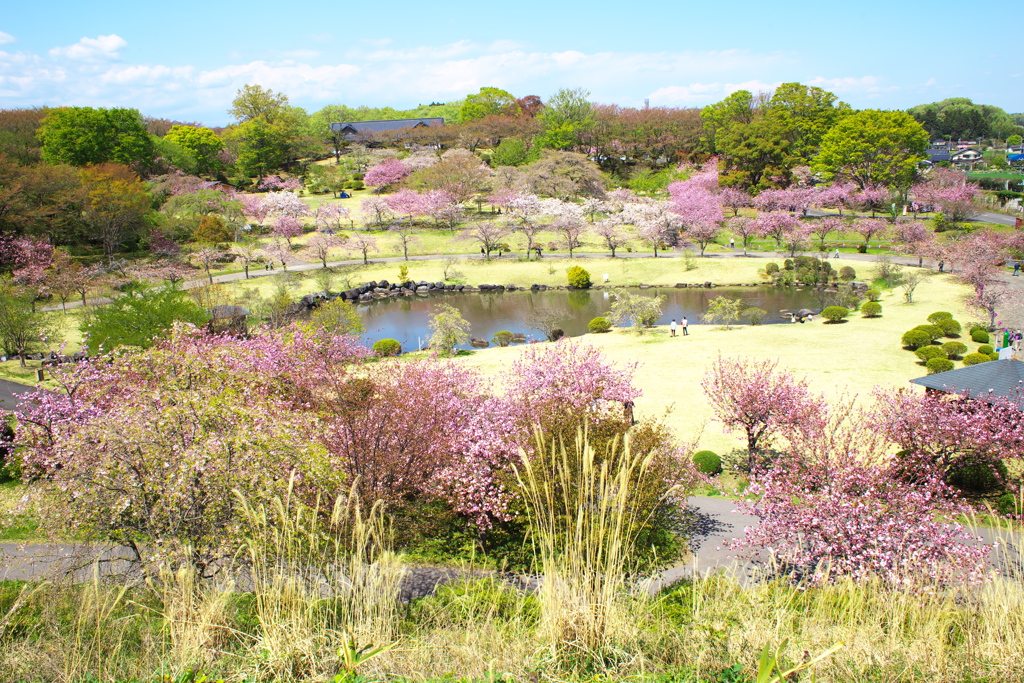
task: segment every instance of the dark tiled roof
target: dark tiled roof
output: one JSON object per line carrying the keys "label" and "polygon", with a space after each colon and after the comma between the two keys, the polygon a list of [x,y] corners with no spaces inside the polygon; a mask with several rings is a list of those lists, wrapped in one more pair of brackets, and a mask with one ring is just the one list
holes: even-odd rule
{"label": "dark tiled roof", "polygon": [[951,393],[961,393],[990,403],[1001,397],[1008,400],[1024,410],[1024,362],[1011,359],[1003,359],[978,364],[910,380],[911,382],[928,388]]}
{"label": "dark tiled roof", "polygon": [[928,156],[928,161],[935,163],[942,161],[950,161],[951,157],[948,150],[940,149],[930,149],[925,152]]}
{"label": "dark tiled roof", "polygon": [[444,119],[440,117],[431,117],[427,118],[409,119],[332,123],[331,130],[353,134],[368,134],[392,131],[420,126],[440,126],[444,124]]}

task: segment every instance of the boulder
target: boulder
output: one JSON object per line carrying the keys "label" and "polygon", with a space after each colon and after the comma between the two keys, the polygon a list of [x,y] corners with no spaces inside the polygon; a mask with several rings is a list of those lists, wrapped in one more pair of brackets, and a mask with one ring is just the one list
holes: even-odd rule
{"label": "boulder", "polygon": [[470,342],[471,346],[475,348],[486,348],[489,346],[489,342],[483,338],[475,337],[471,337]]}
{"label": "boulder", "polygon": [[430,288],[427,284],[422,284],[424,285],[419,285],[416,289],[417,294],[418,293],[425,293],[429,292]]}

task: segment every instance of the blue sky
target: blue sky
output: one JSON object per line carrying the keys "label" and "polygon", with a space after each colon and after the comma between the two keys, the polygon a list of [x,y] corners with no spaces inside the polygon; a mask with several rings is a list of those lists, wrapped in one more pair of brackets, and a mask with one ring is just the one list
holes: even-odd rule
{"label": "blue sky", "polygon": [[560,87],[585,87],[596,101],[637,107],[647,98],[652,105],[699,106],[717,101],[736,89],[767,90],[780,82],[797,81],[829,89],[856,108],[901,108],[961,95],[1014,112],[1024,111],[1024,62],[1011,27],[1020,22],[1020,0],[993,0],[982,7],[944,1],[868,0],[859,3],[785,2],[563,2],[524,0],[515,3],[457,2],[248,2],[227,4],[184,0],[164,6],[118,0],[90,3],[58,1],[14,4],[0,13],[0,108],[41,105],[132,106],[149,115],[221,125],[231,121],[226,112],[238,87],[253,82],[281,92],[311,112],[329,104],[411,107],[423,102],[456,100],[487,85],[505,88],[518,96],[533,94],[546,98]]}

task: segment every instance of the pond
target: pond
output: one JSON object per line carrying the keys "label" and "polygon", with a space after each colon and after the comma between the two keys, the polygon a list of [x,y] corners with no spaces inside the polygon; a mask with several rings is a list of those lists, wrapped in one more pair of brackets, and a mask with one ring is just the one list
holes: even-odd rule
{"label": "pond", "polygon": [[567,335],[574,337],[587,333],[590,319],[608,314],[612,303],[611,292],[622,291],[649,296],[664,295],[663,314],[658,324],[663,325],[686,316],[691,324],[698,324],[710,301],[719,296],[742,299],[743,307],[756,306],[769,312],[765,323],[789,322],[781,317],[780,311],[819,307],[812,289],[766,287],[664,288],[609,290],[563,290],[463,293],[432,293],[356,304],[366,329],[363,339],[369,344],[383,338],[397,339],[405,350],[414,350],[425,346],[431,333],[428,323],[436,304],[443,302],[454,306],[471,325],[470,335],[490,341],[496,332],[504,330],[524,334],[529,338],[545,338],[541,331],[530,329],[526,322],[527,315],[538,309],[549,309],[565,313],[562,328]]}

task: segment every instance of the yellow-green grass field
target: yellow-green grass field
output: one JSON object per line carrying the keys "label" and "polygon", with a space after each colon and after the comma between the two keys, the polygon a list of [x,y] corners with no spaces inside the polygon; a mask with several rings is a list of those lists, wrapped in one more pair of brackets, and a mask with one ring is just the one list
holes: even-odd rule
{"label": "yellow-green grass field", "polygon": [[[636,402],[637,416],[668,414],[665,420],[683,442],[699,436],[699,446],[721,453],[745,446],[740,434],[726,435],[714,422],[700,383],[708,368],[721,357],[740,357],[768,362],[775,360],[798,376],[806,376],[811,389],[833,402],[847,394],[869,403],[873,387],[908,387],[908,380],[927,374],[915,355],[901,347],[902,334],[916,325],[925,324],[927,315],[938,310],[950,311],[962,323],[970,319],[961,304],[968,289],[948,276],[934,276],[918,287],[913,304],[905,304],[900,292],[882,297],[883,316],[869,320],[855,313],[843,324],[827,324],[820,320],[803,323],[735,327],[730,330],[692,323],[689,336],[672,338],[664,325],[639,335],[630,330],[618,330],[602,335],[588,334],[581,342],[596,345],[612,363],[622,366],[638,362],[635,380],[645,395]],[[480,350],[458,361],[500,381],[512,362],[523,352],[523,346]],[[966,334],[960,339],[973,351],[977,347]]]}

